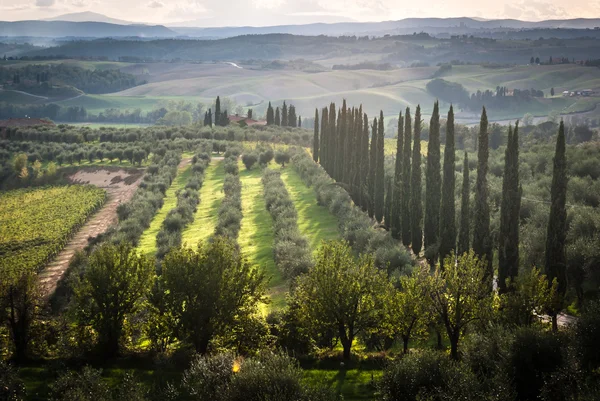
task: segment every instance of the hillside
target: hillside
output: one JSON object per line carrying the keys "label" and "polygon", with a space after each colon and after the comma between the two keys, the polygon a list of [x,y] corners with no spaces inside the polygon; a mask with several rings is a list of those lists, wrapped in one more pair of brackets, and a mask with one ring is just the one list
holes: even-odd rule
{"label": "hillside", "polygon": [[77,22],[55,21],[19,21],[15,22],[0,22],[0,36],[11,37],[79,37],[83,38],[96,37],[173,37],[177,34],[164,26],[122,25],[100,22]]}

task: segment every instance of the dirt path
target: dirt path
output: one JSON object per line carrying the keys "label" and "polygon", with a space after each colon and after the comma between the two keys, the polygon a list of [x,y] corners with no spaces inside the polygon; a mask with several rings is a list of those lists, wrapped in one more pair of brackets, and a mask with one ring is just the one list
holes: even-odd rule
{"label": "dirt path", "polygon": [[107,200],[103,207],[87,221],[85,225],[80,229],[51,263],[38,275],[43,296],[47,298],[55,291],[58,282],[65,273],[72,258],[77,251],[82,249],[88,244],[88,238],[104,233],[109,227],[117,222],[117,207],[122,203],[129,201],[141,182],[143,175],[142,171],[100,168],[80,170],[69,178],[73,183],[90,184],[105,189],[107,193]]}

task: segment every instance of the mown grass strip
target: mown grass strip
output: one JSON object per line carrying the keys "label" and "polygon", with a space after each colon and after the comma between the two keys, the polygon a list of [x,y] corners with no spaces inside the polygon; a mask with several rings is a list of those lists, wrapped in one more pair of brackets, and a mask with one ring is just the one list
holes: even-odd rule
{"label": "mown grass strip", "polygon": [[298,226],[302,234],[308,238],[313,253],[316,251],[320,243],[325,240],[333,240],[340,239],[340,235],[338,229],[338,220],[325,207],[318,205],[315,193],[313,189],[306,186],[299,175],[290,165],[281,169],[281,177],[285,184],[298,213]]}
{"label": "mown grass strip", "polygon": [[200,201],[194,218],[194,222],[187,227],[183,232],[182,239],[184,246],[195,248],[200,241],[204,241],[210,238],[214,233],[218,217],[218,210],[223,198],[222,186],[225,174],[222,160],[218,160],[213,159],[205,172],[205,177],[203,185],[200,191]]}
{"label": "mown grass strip", "polygon": [[184,187],[188,180],[191,174],[191,166],[187,166],[178,169],[178,173],[168,190],[166,192],[163,205],[159,211],[155,215],[149,227],[145,230],[140,239],[138,247],[138,252],[145,255],[150,256],[155,254],[157,249],[156,237],[161,228],[163,221],[170,210],[176,206],[177,202],[177,197],[176,192]]}
{"label": "mown grass strip", "polygon": [[246,170],[240,162],[240,179],[242,186],[242,209],[243,217],[238,242],[243,253],[250,263],[259,266],[265,275],[270,279],[268,293],[271,303],[262,307],[262,312],[266,315],[269,311],[282,309],[285,305],[286,294],[288,287],[273,259],[273,227],[271,217],[266,209],[261,181],[262,173],[261,168],[255,167],[251,170]]}

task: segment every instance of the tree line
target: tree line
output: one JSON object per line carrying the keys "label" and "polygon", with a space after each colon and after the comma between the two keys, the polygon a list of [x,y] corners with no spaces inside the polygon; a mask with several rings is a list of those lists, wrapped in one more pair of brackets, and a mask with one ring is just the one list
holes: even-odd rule
{"label": "tree line", "polygon": [[302,127],[302,120],[301,116],[297,116],[296,113],[295,106],[291,104],[288,106],[284,100],[281,110],[278,106],[274,109],[269,101],[267,109],[266,115],[267,125],[272,125],[286,127]]}

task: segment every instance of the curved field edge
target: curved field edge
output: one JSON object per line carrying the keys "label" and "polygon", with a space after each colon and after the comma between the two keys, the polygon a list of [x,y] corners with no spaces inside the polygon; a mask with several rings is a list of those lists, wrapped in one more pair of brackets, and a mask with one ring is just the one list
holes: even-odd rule
{"label": "curved field edge", "polygon": [[269,286],[268,293],[271,303],[260,307],[265,315],[272,310],[279,310],[284,307],[288,287],[274,261],[273,254],[273,243],[274,239],[272,219],[267,210],[263,194],[262,171],[259,166],[247,171],[240,160],[239,164],[240,172],[240,179],[242,186],[242,210],[243,216],[238,241],[243,254],[251,264],[259,266],[269,280]]}
{"label": "curved field edge", "polygon": [[102,207],[107,198],[105,190],[92,186],[70,185],[68,186],[20,189],[0,194],[0,271],[5,272],[11,268],[40,270],[62,250],[77,231],[85,224],[89,217]]}

